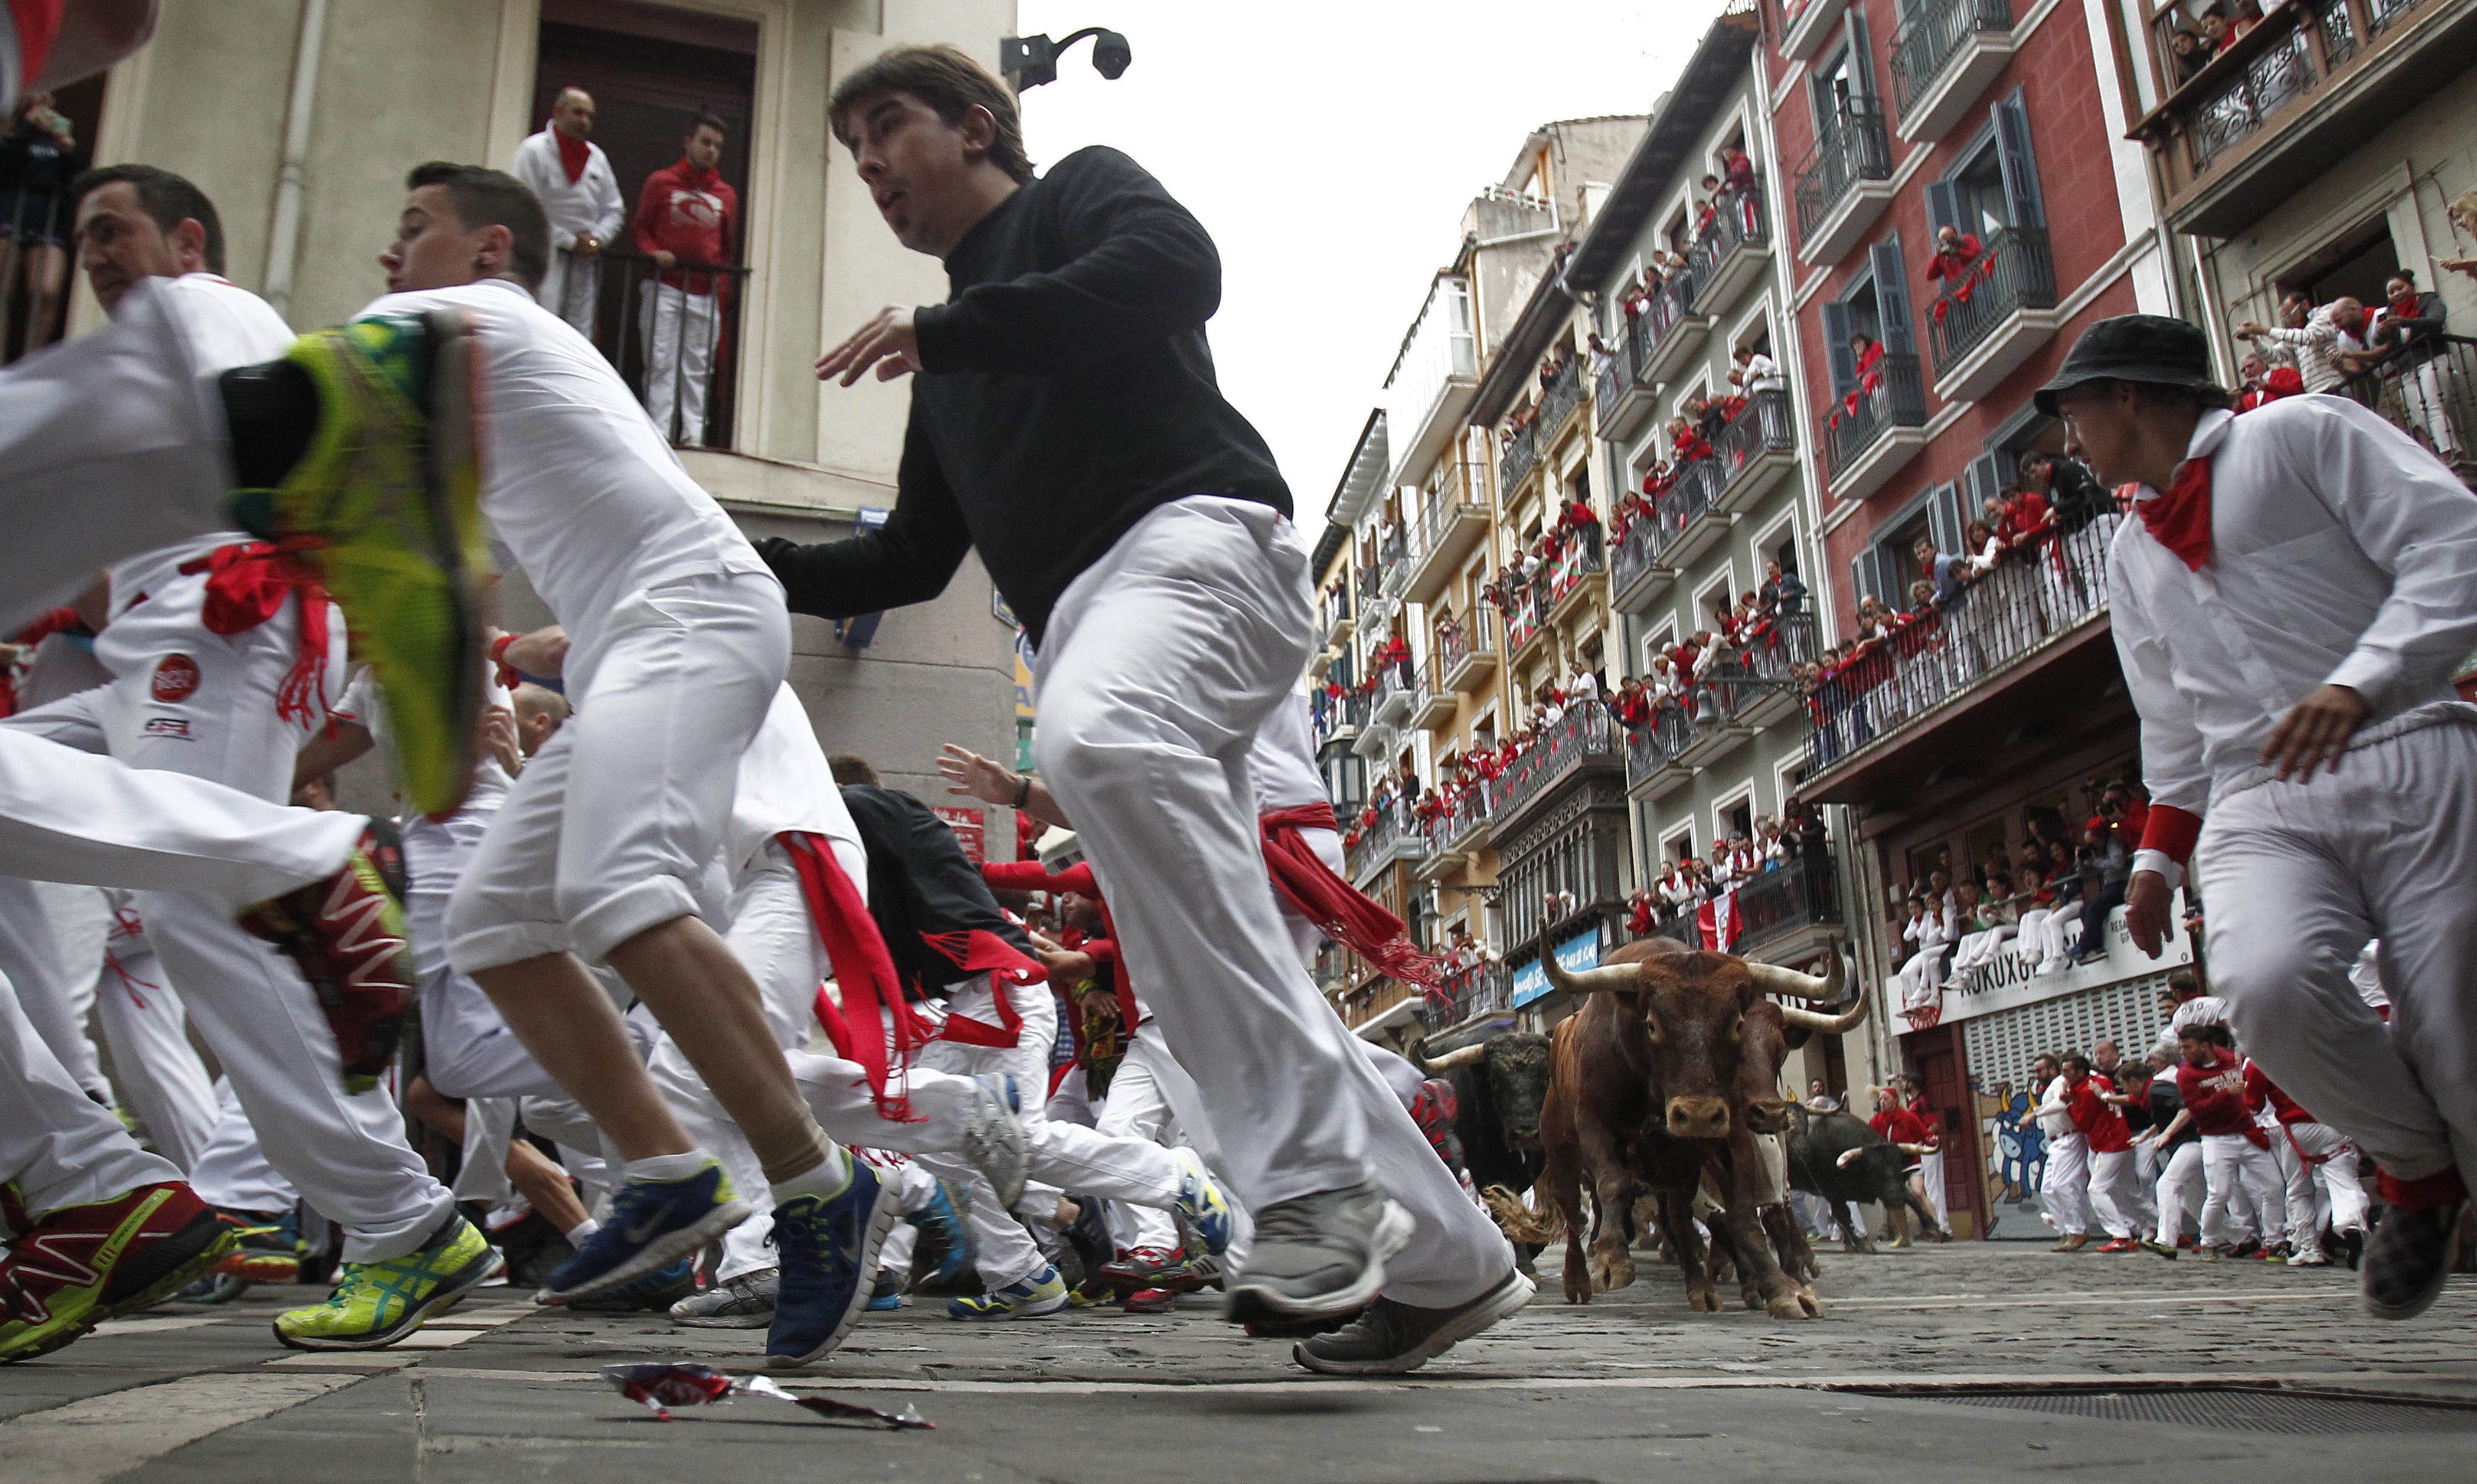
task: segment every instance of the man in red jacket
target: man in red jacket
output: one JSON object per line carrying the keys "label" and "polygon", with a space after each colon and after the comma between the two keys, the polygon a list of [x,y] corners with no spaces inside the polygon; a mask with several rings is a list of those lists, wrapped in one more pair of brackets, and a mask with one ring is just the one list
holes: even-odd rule
{"label": "man in red jacket", "polygon": [[2098,1250],[2106,1255],[2139,1250],[2135,1232],[2151,1224],[2152,1213],[2142,1194],[2132,1134],[2118,1105],[2127,1100],[2106,1076],[2095,1074],[2089,1060],[2077,1051],[2064,1057],[2064,1105],[2077,1132],[2085,1136],[2089,1145],[2089,1195],[2093,1211],[2111,1238]]}
{"label": "man in red jacket", "polygon": [[676,444],[703,443],[707,394],[721,338],[721,313],[730,278],[711,268],[729,264],[738,228],[739,204],[735,189],[719,176],[717,164],[727,137],[722,119],[701,112],[685,138],[683,160],[646,177],[631,225],[635,248],[655,263],[656,276],[640,286],[639,326],[645,352],[644,399],[649,413]]}

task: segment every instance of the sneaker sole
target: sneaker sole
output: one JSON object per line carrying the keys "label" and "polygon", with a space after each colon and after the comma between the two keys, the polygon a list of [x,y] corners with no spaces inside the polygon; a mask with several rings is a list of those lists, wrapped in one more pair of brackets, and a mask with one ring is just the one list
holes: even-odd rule
{"label": "sneaker sole", "polygon": [[270,1326],[280,1343],[290,1348],[317,1351],[376,1349],[393,1346],[419,1328],[428,1321],[447,1313],[488,1278],[504,1270],[505,1259],[496,1247],[486,1247],[486,1253],[441,1284],[438,1290],[386,1329],[353,1337],[326,1336],[287,1336],[278,1323]]}
{"label": "sneaker sole", "polygon": [[1226,1317],[1234,1323],[1283,1323],[1357,1314],[1377,1296],[1385,1284],[1385,1263],[1406,1246],[1414,1229],[1414,1220],[1400,1204],[1389,1199],[1371,1238],[1370,1259],[1356,1281],[1344,1289],[1305,1299],[1289,1297],[1266,1286],[1251,1283],[1241,1274],[1226,1279]]}
{"label": "sneaker sole", "polygon": [[948,1319],[969,1322],[986,1322],[1009,1320],[1048,1318],[1065,1310],[1070,1306],[1070,1295],[1062,1295],[1054,1300],[1043,1300],[1028,1305],[986,1312],[964,1313],[948,1312]]}
{"label": "sneaker sole", "polygon": [[[901,1213],[896,1209],[897,1195],[890,1183],[879,1181],[858,1266],[859,1272],[874,1274],[883,1245]],[[873,1296],[873,1282],[855,1284],[852,1297],[826,1342],[800,1355],[769,1354],[764,1363],[769,1367],[795,1367],[811,1364],[838,1347]]]}
{"label": "sneaker sole", "polygon": [[2361,1296],[2364,1310],[2371,1317],[2381,1321],[2397,1321],[2417,1318],[2432,1306],[2444,1291],[2451,1273],[2458,1267],[2463,1255],[2460,1229],[2466,1217],[2464,1211],[2460,1221],[2455,1221],[2434,1278],[2409,1305],[2391,1306],[2378,1304],[2365,1289],[2364,1273],[2370,1270],[2361,1268]]}
{"label": "sneaker sole", "polygon": [[1305,1342],[1293,1347],[1293,1359],[1307,1370],[1329,1374],[1391,1374],[1414,1371],[1461,1341],[1481,1333],[1527,1305],[1536,1295],[1536,1285],[1518,1270],[1513,1270],[1502,1282],[1404,1354],[1371,1361],[1335,1361],[1316,1358],[1310,1353]]}
{"label": "sneaker sole", "polygon": [[[209,1218],[190,1224],[209,1239],[137,1291],[110,1303],[99,1300],[78,1319],[32,1344],[0,1356],[0,1365],[9,1365],[53,1353],[86,1337],[101,1322],[160,1304],[212,1271],[213,1268],[236,1249],[238,1238],[227,1223]],[[165,1241],[178,1242],[190,1234],[188,1227]]]}
{"label": "sneaker sole", "polygon": [[754,1209],[745,1201],[735,1199],[717,1205],[690,1225],[653,1239],[635,1255],[594,1278],[570,1289],[555,1293],[546,1287],[536,1293],[536,1303],[545,1306],[563,1306],[575,1298],[588,1296],[650,1274],[692,1255],[747,1219]]}
{"label": "sneaker sole", "polygon": [[974,1079],[986,1103],[975,1105],[971,1121],[964,1131],[963,1151],[967,1161],[990,1183],[1003,1207],[1011,1208],[1020,1198],[1028,1182],[1029,1138],[1017,1116],[1007,1109],[1005,1103],[984,1080]]}

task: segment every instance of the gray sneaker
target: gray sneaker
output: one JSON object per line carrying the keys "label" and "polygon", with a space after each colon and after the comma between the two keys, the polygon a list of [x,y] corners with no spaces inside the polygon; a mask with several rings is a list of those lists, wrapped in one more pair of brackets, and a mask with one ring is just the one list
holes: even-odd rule
{"label": "gray sneaker", "polygon": [[2403,1321],[2423,1313],[2440,1295],[2459,1257],[2458,1233],[2465,1200],[2419,1210],[2390,1209],[2364,1244],[2361,1275],[2364,1307],[2372,1318]]}
{"label": "gray sneaker", "polygon": [[1016,1114],[1018,1097],[1014,1079],[1010,1074],[992,1078],[973,1078],[976,1093],[965,1119],[961,1151],[968,1162],[990,1182],[1003,1208],[1011,1208],[1021,1196],[1028,1179],[1029,1139]]}
{"label": "gray sneaker", "polygon": [[672,1304],[668,1312],[674,1321],[692,1327],[737,1328],[767,1328],[770,1324],[776,1304],[778,1269],[766,1268],[738,1275]]}
{"label": "gray sneaker", "polygon": [[1333,1333],[1310,1337],[1293,1347],[1294,1360],[1311,1371],[1341,1374],[1391,1374],[1414,1371],[1464,1339],[1479,1333],[1527,1304],[1536,1292],[1532,1280],[1517,1270],[1477,1298],[1452,1308],[1422,1308],[1380,1296],[1353,1322]]}
{"label": "gray sneaker", "polygon": [[1228,1317],[1233,1322],[1265,1324],[1355,1313],[1372,1301],[1385,1283],[1384,1263],[1407,1243],[1414,1227],[1411,1215],[1372,1184],[1364,1184],[1275,1203],[1258,1214],[1253,1246],[1243,1271],[1227,1275]]}

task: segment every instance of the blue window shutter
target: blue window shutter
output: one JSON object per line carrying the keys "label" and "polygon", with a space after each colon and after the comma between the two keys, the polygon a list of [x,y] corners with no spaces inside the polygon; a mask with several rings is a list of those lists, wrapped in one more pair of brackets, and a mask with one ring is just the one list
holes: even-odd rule
{"label": "blue window shutter", "polygon": [[2000,497],[2004,477],[1998,466],[1998,456],[1992,452],[1974,458],[1965,468],[1964,478],[1968,511],[1973,515],[1983,507],[1985,501]]}
{"label": "blue window shutter", "polygon": [[2009,215],[2013,224],[2019,227],[2044,227],[2043,204],[2026,110],[2017,96],[1998,101],[1991,109]]}
{"label": "blue window shutter", "polygon": [[1851,566],[1853,588],[1850,597],[1849,609],[1854,614],[1864,597],[1871,595],[1881,597],[1876,576],[1877,547],[1870,545],[1862,549],[1853,560]]}
{"label": "blue window shutter", "polygon": [[1957,184],[1950,181],[1935,181],[1927,184],[1923,191],[1930,233],[1948,225],[1959,227],[1962,221],[1962,214]]}
{"label": "blue window shutter", "polygon": [[1869,248],[1883,345],[1888,354],[1915,355],[1908,287],[1898,233]]}
{"label": "blue window shutter", "polygon": [[1964,514],[1958,487],[1949,482],[1935,489],[1929,498],[1928,511],[1930,526],[1938,550],[1952,555],[1964,554],[1965,517]]}
{"label": "blue window shutter", "polygon": [[1839,301],[1827,301],[1821,305],[1821,316],[1834,398],[1839,399],[1854,389],[1857,379],[1854,354],[1849,345],[1852,330],[1851,321],[1846,304]]}
{"label": "blue window shutter", "polygon": [[1877,96],[1867,25],[1860,7],[1852,6],[1846,13],[1846,30],[1850,59],[1849,67],[1856,97],[1871,104]]}

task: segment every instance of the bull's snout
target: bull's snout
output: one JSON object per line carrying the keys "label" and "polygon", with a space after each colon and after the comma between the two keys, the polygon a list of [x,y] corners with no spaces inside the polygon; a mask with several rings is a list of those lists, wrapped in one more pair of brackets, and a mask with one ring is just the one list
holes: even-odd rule
{"label": "bull's snout", "polygon": [[1761,1099],[1749,1101],[1746,1116],[1749,1131],[1759,1134],[1781,1134],[1789,1132],[1793,1121],[1790,1103],[1780,1099]]}
{"label": "bull's snout", "polygon": [[1697,1097],[1680,1096],[1669,1099],[1666,1110],[1667,1130],[1671,1136],[1682,1138],[1725,1138],[1730,1130],[1729,1105],[1724,1098],[1707,1096]]}

